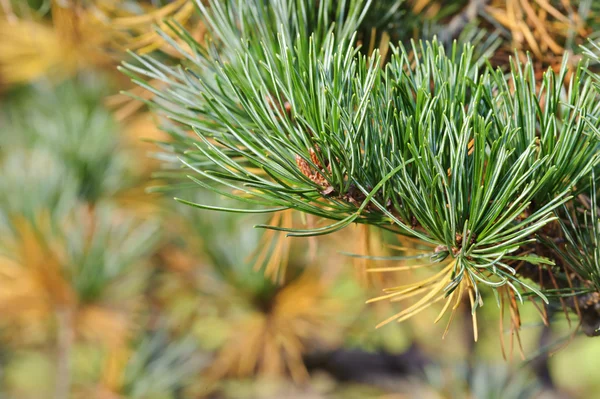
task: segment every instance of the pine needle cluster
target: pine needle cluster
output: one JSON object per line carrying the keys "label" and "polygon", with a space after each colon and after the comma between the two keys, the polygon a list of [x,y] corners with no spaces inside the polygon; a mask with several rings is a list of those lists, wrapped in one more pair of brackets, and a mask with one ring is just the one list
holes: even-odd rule
{"label": "pine needle cluster", "polygon": [[[173,134],[178,144],[172,146],[195,184],[246,204],[239,208],[193,203],[203,209],[241,213],[279,212],[290,209],[333,221],[322,227],[301,229],[262,225],[258,227],[285,231],[288,236],[304,237],[334,233],[354,223],[373,225],[418,240],[430,248],[419,255],[422,264],[396,268],[430,267],[437,272],[421,282],[389,289],[382,298],[401,299],[421,295],[421,299],[388,320],[403,320],[437,301],[445,302],[440,318],[450,307],[455,311],[463,295],[469,295],[474,320],[485,290],[494,293],[498,302],[533,294],[546,303],[561,296],[587,293],[591,275],[578,275],[576,282],[565,283],[573,269],[564,262],[557,262],[538,238],[544,234],[561,241],[559,209],[577,210],[574,197],[585,194],[598,160],[600,106],[595,76],[583,61],[571,69],[565,59],[558,72],[548,68],[539,82],[532,62],[511,61],[508,75],[476,56],[471,45],[446,47],[435,40],[415,42],[409,47],[391,45],[391,55],[383,66],[378,51],[365,55],[354,40],[371,2],[353,1],[302,1],[282,2],[258,1],[196,3],[211,33],[210,41],[200,44],[175,22],[168,26],[186,45],[169,42],[183,55],[183,62],[170,66],[153,57],[137,57],[122,70],[155,96],[149,106],[195,135]],[[540,281],[531,282],[531,267],[557,277],[554,288]],[[148,80],[163,82],[158,90]]]}

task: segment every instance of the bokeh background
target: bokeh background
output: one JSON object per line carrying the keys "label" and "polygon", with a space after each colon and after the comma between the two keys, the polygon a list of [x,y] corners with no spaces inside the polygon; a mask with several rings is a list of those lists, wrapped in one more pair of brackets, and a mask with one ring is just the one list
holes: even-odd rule
{"label": "bokeh background", "polygon": [[[411,251],[411,242],[359,225],[326,237],[286,238],[283,233],[252,228],[261,222],[286,227],[315,224],[315,220],[287,211],[268,217],[214,213],[181,204],[172,198],[227,205],[229,200],[207,192],[187,180],[177,160],[168,154],[169,135],[159,129],[178,129],[151,113],[140,100],[152,95],[137,88],[116,67],[135,53],[150,53],[175,62],[177,56],[155,30],[168,17],[185,26],[199,41],[208,34],[191,0],[0,0],[0,397],[13,399],[64,398],[416,398],[600,398],[600,341],[579,335],[576,324],[558,313],[546,327],[533,304],[522,307],[520,333],[510,330],[506,320],[517,315],[507,313],[502,320],[492,301],[479,312],[480,340],[474,344],[470,313],[459,314],[443,340],[445,325],[431,323],[439,311],[434,306],[411,320],[374,329],[377,324],[399,310],[399,304],[365,302],[393,283],[413,278],[411,273],[368,273],[367,268],[393,265],[394,261],[373,259]],[[437,36],[443,40],[471,41],[495,66],[506,67],[510,57],[531,57],[539,70],[559,67],[566,53],[574,63],[580,58],[578,46],[593,38],[600,23],[600,4],[593,0],[492,0],[488,1],[376,0],[359,36],[365,52],[377,47],[385,54],[390,43]]]}

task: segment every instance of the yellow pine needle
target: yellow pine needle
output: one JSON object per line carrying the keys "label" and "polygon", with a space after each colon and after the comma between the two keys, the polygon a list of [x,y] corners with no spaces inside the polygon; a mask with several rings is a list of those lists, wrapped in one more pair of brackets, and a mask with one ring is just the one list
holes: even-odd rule
{"label": "yellow pine needle", "polygon": [[78,335],[87,340],[93,342],[100,342],[112,348],[118,348],[125,345],[133,326],[131,320],[128,319],[126,313],[111,309],[105,306],[95,305],[87,305],[77,310],[75,323]]}
{"label": "yellow pine needle", "polygon": [[456,290],[449,295],[444,306],[440,312],[437,317],[434,321],[434,324],[438,323],[445,314],[451,304],[452,300],[456,294]]}
{"label": "yellow pine needle", "polygon": [[287,349],[288,355],[290,358],[288,365],[292,379],[299,382],[302,381],[306,381],[310,378],[308,372],[303,364],[302,354],[301,349],[301,343],[289,343],[285,340],[282,340],[283,346]]}
{"label": "yellow pine needle", "polygon": [[487,11],[493,19],[497,21],[502,25],[511,30],[515,29],[516,27],[516,23],[503,11],[499,9],[488,7]]}
{"label": "yellow pine needle", "polygon": [[308,374],[302,360],[308,342],[324,342],[332,332],[331,317],[339,311],[338,303],[326,296],[328,292],[327,285],[321,283],[319,276],[305,273],[298,279],[282,288],[272,299],[270,310],[255,310],[241,319],[236,315],[231,330],[231,335],[219,351],[209,371],[209,378],[216,380],[226,376],[245,377],[260,375],[275,377],[287,374],[296,382],[303,382],[307,380]]}
{"label": "yellow pine needle", "polygon": [[368,47],[368,54],[371,56],[373,52],[375,47],[375,42],[377,30],[374,26],[371,30],[369,46]]}
{"label": "yellow pine needle", "polygon": [[[457,310],[453,309],[450,315],[450,317],[442,335],[442,340],[443,338],[444,340],[448,333],[453,320]],[[459,298],[458,296],[457,298]]]}
{"label": "yellow pine needle", "polygon": [[155,23],[167,17],[172,13],[187,3],[190,4],[187,0],[176,0],[154,11],[141,15],[113,18],[112,24],[120,28],[130,28],[137,25],[143,25]]}
{"label": "yellow pine needle", "polygon": [[540,21],[535,12],[528,2],[530,0],[521,0],[522,7],[530,20],[534,25],[545,44],[556,54],[562,54],[563,48],[557,43],[553,40],[546,30],[544,24]]}
{"label": "yellow pine needle", "polygon": [[[444,293],[434,300],[431,300],[443,291],[445,286],[449,283],[453,268],[456,264],[456,260],[452,260],[444,269],[420,283],[412,284],[408,285],[408,290],[416,289],[433,284],[429,293],[425,295],[415,303],[406,309],[390,317],[377,325],[376,329],[394,320],[403,321],[413,316],[424,309],[444,298]],[[396,296],[401,295],[401,293],[396,293]]]}
{"label": "yellow pine needle", "polygon": [[459,292],[458,293],[457,299],[454,306],[453,305],[453,310],[457,310],[460,305],[460,302],[464,293],[465,285],[462,280],[457,289],[458,289]]}
{"label": "yellow pine needle", "polygon": [[[129,49],[138,49],[137,52],[143,55],[159,49],[165,42],[163,38],[156,32],[152,31],[138,37],[137,39],[129,44]],[[188,2],[185,6],[171,17],[175,21],[182,25],[186,24],[193,12],[193,4]],[[159,25],[160,29],[167,30],[167,26],[163,21]]]}
{"label": "yellow pine needle", "polygon": [[432,3],[432,1],[430,0],[414,0],[413,3],[412,8],[414,13],[419,14],[424,8]]}
{"label": "yellow pine needle", "polygon": [[58,70],[57,66],[63,64],[61,72],[68,75],[74,69],[70,62],[64,63],[69,59],[61,48],[60,40],[55,31],[43,24],[32,21],[19,20],[13,23],[5,21],[0,21],[0,74],[4,83],[9,84],[23,83],[40,78],[50,70]]}
{"label": "yellow pine needle", "polygon": [[382,69],[385,65],[388,51],[389,53],[390,45],[390,36],[387,32],[383,32],[381,40],[380,39],[379,51],[381,59],[380,60],[380,66]]}
{"label": "yellow pine needle", "polygon": [[73,74],[80,68],[90,66],[103,66],[112,62],[111,57],[104,51],[110,46],[115,34],[109,27],[100,22],[91,11],[79,5],[64,7],[57,2],[52,2],[52,25],[32,19],[19,19],[15,21],[0,20],[0,73],[4,82],[8,84],[24,83],[44,77],[55,79],[63,79]]}
{"label": "yellow pine needle", "polygon": [[365,302],[368,304],[373,303],[379,301],[392,298],[398,296],[402,295],[406,293],[412,292],[416,289],[417,289],[421,288],[418,286],[414,286],[416,287],[410,287],[406,289],[395,292],[370,299]]}
{"label": "yellow pine needle", "polygon": [[425,264],[415,265],[400,266],[392,267],[370,268],[366,271],[370,273],[379,272],[405,271],[417,269],[425,267],[430,267],[435,264],[429,263]]}
{"label": "yellow pine needle", "polygon": [[523,35],[532,52],[534,53],[536,57],[543,58],[541,50],[536,39],[528,25],[524,21],[519,21],[518,26],[519,30]]}
{"label": "yellow pine needle", "polygon": [[[263,234],[255,252],[251,254],[249,258],[256,256],[258,256],[254,264],[253,270],[257,271],[260,270],[267,257],[269,253],[267,249],[266,245],[271,242],[275,234],[275,230],[264,230]],[[268,223],[271,225],[278,226],[280,222],[281,217],[280,212],[276,212],[273,216]]]}
{"label": "yellow pine needle", "polygon": [[474,294],[474,290],[472,287],[472,283],[470,282],[470,278],[467,278],[468,283],[468,293],[472,311],[471,310],[472,315],[473,331],[474,337],[474,341],[477,342],[478,338],[478,329],[477,316],[475,311],[473,311],[474,309],[475,303]]}
{"label": "yellow pine needle", "polygon": [[[400,287],[404,289],[394,288],[395,291],[390,294],[384,295],[371,299],[366,302],[367,304],[379,301],[386,299],[394,298],[393,302],[394,301],[401,300],[409,296],[412,296],[412,293],[416,290],[420,290],[424,289],[425,290],[429,289],[431,284],[436,283],[434,282],[425,284],[417,283],[407,285]],[[386,290],[384,288],[384,293]]]}
{"label": "yellow pine needle", "polygon": [[584,21],[578,14],[577,9],[572,8],[569,1],[561,1],[562,9],[557,9],[558,6],[547,0],[508,0],[504,1],[496,0],[485,8],[488,14],[511,32],[512,38],[511,48],[517,48],[519,52],[519,57],[522,61],[526,60],[525,51],[533,52],[536,59],[546,65],[556,69],[560,64],[560,58],[565,51],[564,44],[569,42],[573,33],[577,42],[585,39],[590,29],[590,22]]}
{"label": "yellow pine needle", "polygon": [[400,317],[395,321],[399,323],[409,319],[423,310],[444,299],[444,295],[440,295],[440,296],[433,300],[427,302],[414,309],[410,312]]}
{"label": "yellow pine needle", "polygon": [[[280,232],[272,230],[265,230],[254,253],[250,255],[250,258],[256,257],[253,268],[256,272],[264,266],[265,268],[264,275],[275,282],[283,283],[289,259],[291,241],[286,237],[285,232]],[[285,210],[274,214],[267,224],[287,228],[293,227],[293,210]]]}
{"label": "yellow pine needle", "polygon": [[414,283],[406,284],[402,286],[384,289],[384,292],[403,291],[407,288],[412,287],[418,287],[430,284],[440,279],[440,277],[445,275],[456,265],[454,260],[449,263],[441,270],[437,273],[423,280]]}
{"label": "yellow pine needle", "polygon": [[120,346],[111,347],[109,350],[102,374],[102,386],[111,392],[117,392],[122,388],[125,369],[131,357],[131,350],[125,345],[118,345]]}
{"label": "yellow pine needle", "polygon": [[[265,334],[264,330],[266,321],[266,317],[259,315],[252,318],[256,320],[250,320],[260,325],[254,328],[255,332],[253,337],[250,333],[251,341],[255,343],[247,347],[243,342],[239,342],[241,347],[243,344],[242,350],[247,350],[247,356],[244,356],[239,359],[238,368],[238,375],[251,375],[254,371],[259,361],[261,345],[268,341],[263,338]],[[249,331],[254,330],[250,326]]]}
{"label": "yellow pine needle", "polygon": [[[60,250],[55,243],[44,242],[44,238],[41,235],[31,224],[21,218],[15,224],[19,232],[20,244],[21,251],[20,258],[22,265],[30,270],[35,274],[46,291],[45,293],[56,306],[67,306],[75,301],[75,294],[63,276],[62,264]],[[41,224],[45,229],[48,222],[42,220]]]}
{"label": "yellow pine needle", "polygon": [[[372,266],[376,263],[388,263],[384,260],[378,261],[368,256],[374,256],[383,258],[389,254],[386,244],[382,240],[381,232],[373,229],[365,224],[357,224],[353,229],[356,234],[355,238],[342,234],[340,236],[344,242],[342,244],[345,248],[348,243],[359,242],[351,248],[352,252],[356,252],[361,255],[366,255],[363,257],[355,257],[353,261],[359,282],[365,287],[380,286],[386,276],[369,274],[369,270],[376,269]],[[356,249],[357,244],[360,248]]]}
{"label": "yellow pine needle", "polygon": [[427,291],[431,288],[429,287],[421,287],[423,288],[416,289],[397,297],[393,297],[390,301],[391,302],[398,302],[421,294]]}
{"label": "yellow pine needle", "polygon": [[[478,323],[475,310],[475,288],[472,281],[469,276],[465,276],[451,294],[446,295],[445,289],[451,281],[452,276],[458,260],[454,259],[447,264],[443,269],[431,276],[421,281],[397,287],[383,290],[389,293],[369,300],[368,299],[367,303],[388,299],[392,302],[402,301],[416,296],[423,295],[420,299],[405,309],[384,320],[375,327],[379,328],[393,321],[400,322],[407,320],[440,301],[446,300],[434,323],[439,322],[452,306],[450,317],[443,334],[442,339],[445,338],[457,310],[460,305],[463,294],[466,290],[469,296],[472,312],[472,319],[474,335],[474,340],[478,341]],[[402,266],[395,269],[404,270],[409,270],[410,266]],[[415,265],[415,267],[433,266],[430,264],[426,265]]]}
{"label": "yellow pine needle", "polygon": [[36,218],[35,225],[24,218],[16,218],[12,220],[16,230],[14,237],[3,237],[5,253],[0,255],[0,310],[5,318],[0,324],[18,333],[12,336],[17,339],[40,338],[48,333],[48,322],[52,320],[58,309],[69,309],[77,303],[76,294],[64,275],[64,249],[61,241],[49,239],[50,222],[47,213]]}
{"label": "yellow pine needle", "polygon": [[555,18],[562,22],[566,24],[571,25],[573,21],[572,21],[567,17],[564,15],[554,7],[546,0],[535,0],[536,3],[547,12]]}
{"label": "yellow pine needle", "polygon": [[472,155],[472,154],[474,151],[474,139],[471,139],[468,143],[468,155]]}
{"label": "yellow pine needle", "polygon": [[451,312],[450,317],[443,333],[442,338],[443,339],[445,338],[448,332],[457,310],[460,305],[462,298],[464,290],[465,285],[463,281],[462,280],[457,289],[459,291],[458,292],[456,296],[456,300]]}
{"label": "yellow pine needle", "polygon": [[[389,317],[380,323],[375,326],[375,328],[380,328],[393,321],[405,315],[406,314],[403,310],[403,312],[397,313],[394,315]],[[407,309],[412,311],[414,309],[414,305]],[[423,297],[428,299],[427,296]],[[434,294],[436,293],[432,291]]]}
{"label": "yellow pine needle", "polygon": [[[193,2],[186,0],[177,0],[155,10],[148,8],[149,12],[139,15],[132,15],[123,9],[117,7],[113,4],[104,2],[99,7],[115,36],[120,35],[118,40],[113,41],[123,50],[128,49],[143,55],[162,48],[170,55],[176,57],[182,57],[176,50],[169,48],[164,48],[165,40],[151,27],[156,24],[162,30],[169,34],[170,30],[165,22],[166,19],[172,20],[185,27],[193,15],[194,7]],[[205,30],[201,23],[197,25],[199,29],[195,29],[193,34],[196,39],[200,38]],[[173,40],[178,41],[182,48],[189,50],[189,46],[175,35],[171,35]]]}

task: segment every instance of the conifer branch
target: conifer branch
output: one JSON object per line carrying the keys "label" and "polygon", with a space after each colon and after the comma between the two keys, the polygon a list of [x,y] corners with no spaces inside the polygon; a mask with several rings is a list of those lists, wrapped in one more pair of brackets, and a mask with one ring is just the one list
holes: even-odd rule
{"label": "conifer branch", "polygon": [[[192,50],[180,50],[187,59],[182,65],[169,66],[150,56],[136,56],[136,64],[125,64],[123,71],[156,96],[149,105],[196,136],[174,136],[181,146],[177,154],[198,185],[270,211],[284,207],[332,220],[330,225],[307,230],[285,229],[291,237],[334,233],[354,222],[373,225],[416,238],[436,248],[431,254],[432,266],[441,270],[420,302],[389,320],[403,320],[431,303],[444,299],[447,309],[455,291],[470,296],[473,313],[483,302],[481,288],[511,290],[517,299],[532,293],[548,303],[548,295],[518,274],[518,264],[547,265],[553,262],[530,252],[537,233],[556,223],[556,211],[570,202],[583,186],[579,184],[598,164],[600,105],[596,84],[585,63],[578,64],[567,86],[567,60],[557,74],[549,68],[538,83],[532,63],[511,62],[509,77],[475,58],[473,46],[453,44],[448,53],[438,41],[412,43],[411,48],[393,47],[389,62],[381,69],[377,52],[366,58],[354,44],[354,34],[369,5],[360,1],[303,1],[281,2],[258,0],[242,3],[232,1],[197,5],[213,34],[206,47],[194,40],[183,28],[172,23],[171,28]],[[388,297],[404,298],[412,288],[396,287]],[[148,81],[162,81],[167,89],[155,89]]]}

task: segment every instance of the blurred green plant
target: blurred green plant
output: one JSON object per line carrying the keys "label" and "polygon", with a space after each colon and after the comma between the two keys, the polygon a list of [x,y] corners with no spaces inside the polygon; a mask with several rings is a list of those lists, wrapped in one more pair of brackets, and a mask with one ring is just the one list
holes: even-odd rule
{"label": "blurred green plant", "polygon": [[[277,281],[250,266],[256,263],[253,255],[261,238],[260,232],[247,225],[240,225],[235,215],[220,215],[197,211],[182,204],[170,220],[181,220],[185,227],[184,241],[173,243],[185,253],[195,249],[199,251],[199,258],[192,259],[193,264],[183,268],[176,264],[170,267],[169,259],[176,260],[173,256],[165,259],[168,272],[157,286],[156,296],[166,305],[165,312],[170,315],[169,324],[178,331],[192,330],[199,340],[200,346],[215,353],[215,357],[207,371],[208,382],[217,386],[222,378],[244,378],[256,376],[279,378],[289,376],[298,382],[307,380],[308,376],[303,363],[303,355],[316,348],[327,348],[342,342],[343,327],[352,321],[352,315],[339,314],[345,301],[352,297],[347,290],[336,289],[349,277],[347,273],[326,277],[317,263],[312,264],[299,245],[290,249],[288,268],[284,278]],[[355,304],[361,307],[360,296],[354,293]],[[191,197],[185,190],[178,193],[185,198]],[[230,240],[236,236],[235,244]],[[191,244],[193,249],[185,247]]]}
{"label": "blurred green plant", "polygon": [[107,92],[103,81],[95,77],[90,76],[75,81],[70,81],[55,87],[42,87],[26,89],[15,95],[5,110],[6,133],[0,139],[1,153],[9,154],[12,148],[27,149],[41,149],[49,152],[63,163],[68,172],[73,175],[77,182],[79,195],[84,201],[95,202],[102,197],[110,196],[133,184],[132,168],[126,152],[116,150],[123,147],[123,140],[119,132],[119,128],[111,113],[102,105],[102,98]]}
{"label": "blurred green plant", "polygon": [[55,348],[56,394],[60,398],[70,392],[73,349],[78,342],[92,342],[100,345],[109,353],[115,354],[121,351],[137,328],[136,323],[144,304],[141,295],[148,281],[148,258],[154,251],[159,238],[159,220],[124,207],[117,198],[117,193],[130,189],[136,182],[135,174],[130,172],[131,160],[116,150],[121,147],[118,126],[101,102],[103,89],[98,85],[83,81],[69,82],[55,88],[41,87],[24,90],[14,96],[15,101],[2,110],[7,134],[0,138],[0,163],[3,177],[0,183],[0,230],[3,238],[0,244],[0,308],[2,312],[2,337],[16,348],[34,345],[50,345]]}

